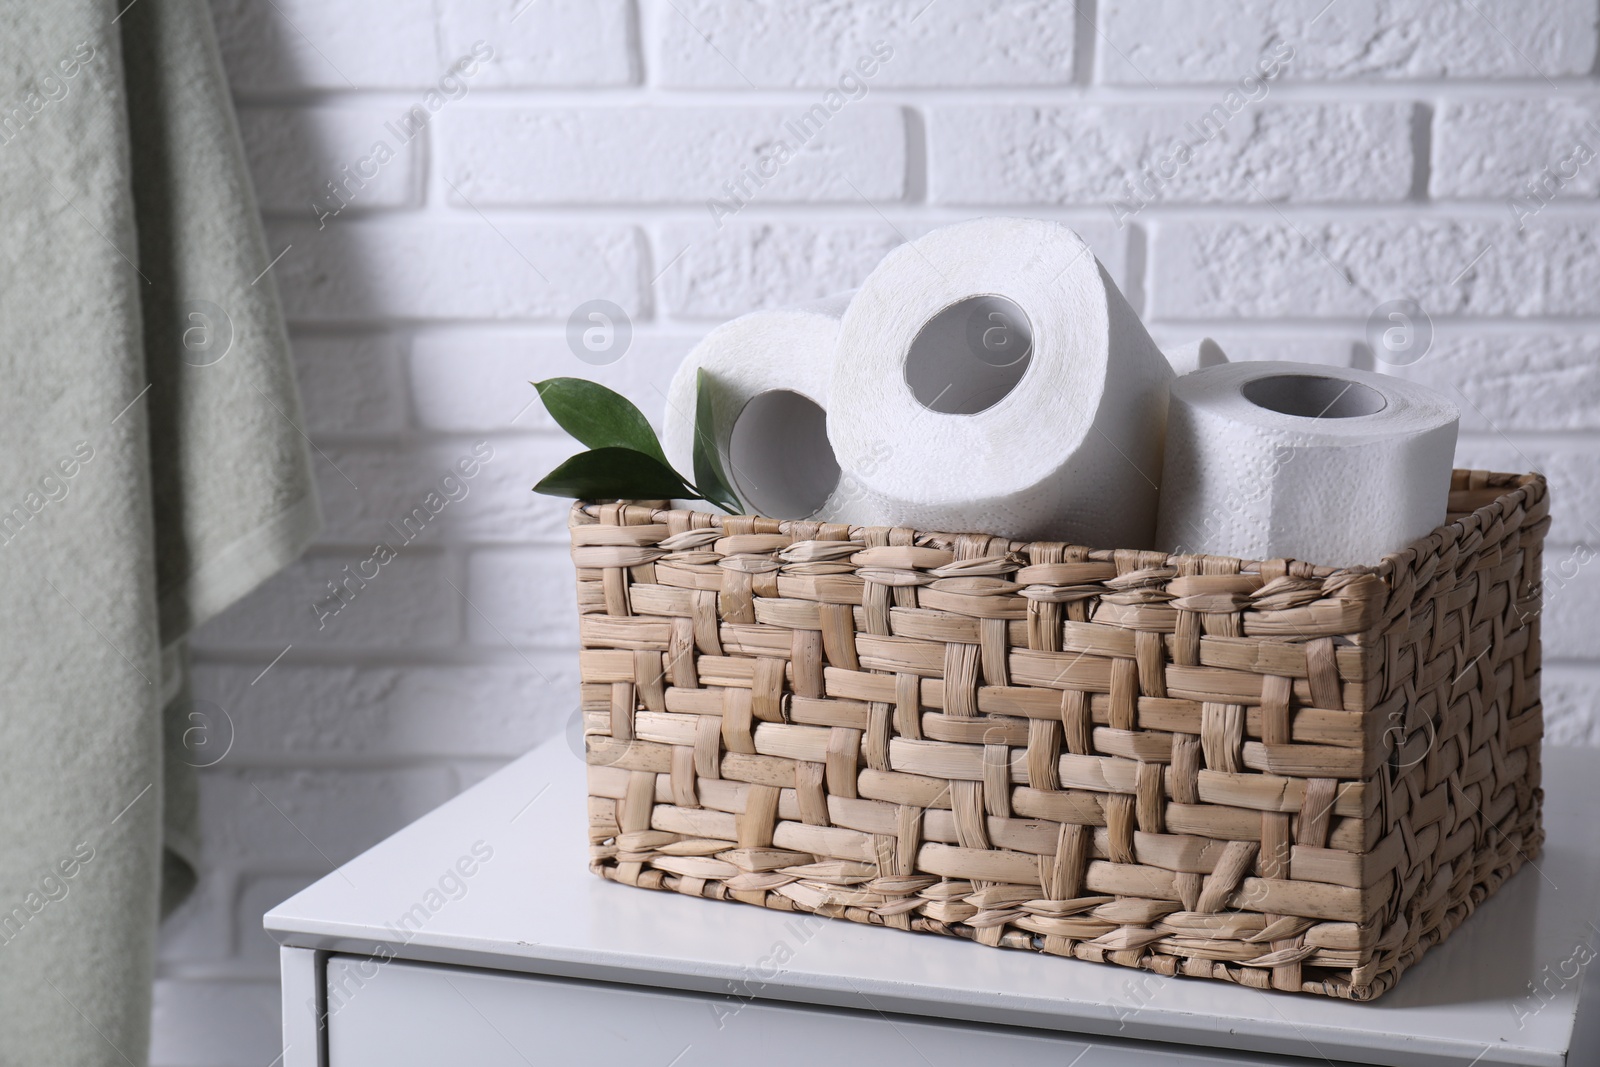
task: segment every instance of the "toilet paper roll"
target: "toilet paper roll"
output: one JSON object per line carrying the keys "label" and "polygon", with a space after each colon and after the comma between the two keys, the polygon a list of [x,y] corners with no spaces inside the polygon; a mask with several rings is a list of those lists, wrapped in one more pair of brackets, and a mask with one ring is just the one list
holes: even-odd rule
{"label": "toilet paper roll", "polygon": [[1163,352],[1175,374],[1181,376],[1212,366],[1220,365],[1228,362],[1228,358],[1218,344],[1209,337],[1198,340],[1170,346],[1163,348]]}
{"label": "toilet paper roll", "polygon": [[844,474],[836,507],[840,521],[1067,541],[1096,547],[1143,548],[1153,542],[1167,389],[1174,375],[1164,357],[1083,240],[1064,225],[1046,221],[989,217],[936,230],[890,253],[859,289],[842,321],[827,429]]}
{"label": "toilet paper roll", "polygon": [[1372,565],[1430,532],[1445,519],[1458,418],[1454,405],[1427,387],[1390,376],[1352,369],[1282,362],[1255,362],[1215,366],[1178,379],[1173,388],[1168,424],[1158,543],[1165,551],[1225,555],[1253,559],[1291,558],[1332,566]]}
{"label": "toilet paper roll", "polygon": [[[825,412],[839,324],[852,294],[843,292],[805,305],[750,313],[714,329],[686,357],[670,382],[662,445],[674,468],[692,479],[698,369],[706,369],[711,383],[714,437],[733,488],[750,512],[774,518],[827,518],[826,501],[839,483],[840,470],[826,435]],[[687,506],[705,507],[704,502],[687,502]]]}

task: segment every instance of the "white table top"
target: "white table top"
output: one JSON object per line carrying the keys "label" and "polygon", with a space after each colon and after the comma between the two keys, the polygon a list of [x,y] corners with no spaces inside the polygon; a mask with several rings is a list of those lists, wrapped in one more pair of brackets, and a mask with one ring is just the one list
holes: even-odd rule
{"label": "white table top", "polygon": [[[899,1013],[1356,1062],[1410,1065],[1600,1065],[1600,1016],[1584,966],[1600,947],[1600,751],[1546,750],[1546,849],[1381,999],[1365,1005],[1300,994],[1263,992],[1202,979],[1166,979],[1144,972],[874,927],[620,886],[588,873],[583,765],[564,739],[557,737],[267,913],[265,927],[285,945]],[[470,878],[453,872],[464,856]]]}

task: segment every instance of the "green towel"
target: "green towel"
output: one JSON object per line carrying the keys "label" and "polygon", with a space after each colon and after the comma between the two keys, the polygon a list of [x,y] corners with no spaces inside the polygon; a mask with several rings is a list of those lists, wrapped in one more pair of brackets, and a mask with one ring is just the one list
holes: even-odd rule
{"label": "green towel", "polygon": [[197,838],[193,766],[214,760],[227,724],[191,716],[183,685],[183,636],[296,557],[320,523],[284,329],[260,225],[206,4],[197,0],[0,0],[0,450],[0,1064],[142,1064],[146,1059],[157,923],[193,885]]}

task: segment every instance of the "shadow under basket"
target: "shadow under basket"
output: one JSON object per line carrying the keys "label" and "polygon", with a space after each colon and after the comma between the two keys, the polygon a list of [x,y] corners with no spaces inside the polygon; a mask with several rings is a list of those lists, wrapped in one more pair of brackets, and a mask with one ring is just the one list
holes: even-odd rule
{"label": "shadow under basket", "polygon": [[1286,560],[1254,561],[712,514],[635,504],[578,504],[570,516],[578,589],[592,869],[615,882],[1181,975],[1366,1001],[1380,995],[1541,848],[1539,579],[1549,500],[1542,476],[1455,471],[1446,525],[1372,567],[1333,568]]}

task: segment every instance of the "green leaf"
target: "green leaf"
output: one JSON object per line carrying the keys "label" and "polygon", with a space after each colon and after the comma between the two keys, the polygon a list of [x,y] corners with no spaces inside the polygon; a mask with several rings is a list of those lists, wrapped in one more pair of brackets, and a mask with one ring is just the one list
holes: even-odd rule
{"label": "green leaf", "polygon": [[667,465],[665,454],[652,428],[637,407],[623,396],[599,384],[579,378],[561,377],[533,383],[550,414],[561,427],[590,449],[617,447],[644,453]]}
{"label": "green leaf", "polygon": [[680,498],[701,498],[699,494],[668,466],[654,457],[634,449],[612,446],[599,448],[571,457],[538,483],[533,491],[547,495],[585,500],[646,500]]}
{"label": "green leaf", "polygon": [[702,496],[731,514],[740,514],[743,509],[725,474],[716,440],[711,381],[703,367],[697,370],[697,389],[693,454],[694,476],[697,488]]}

